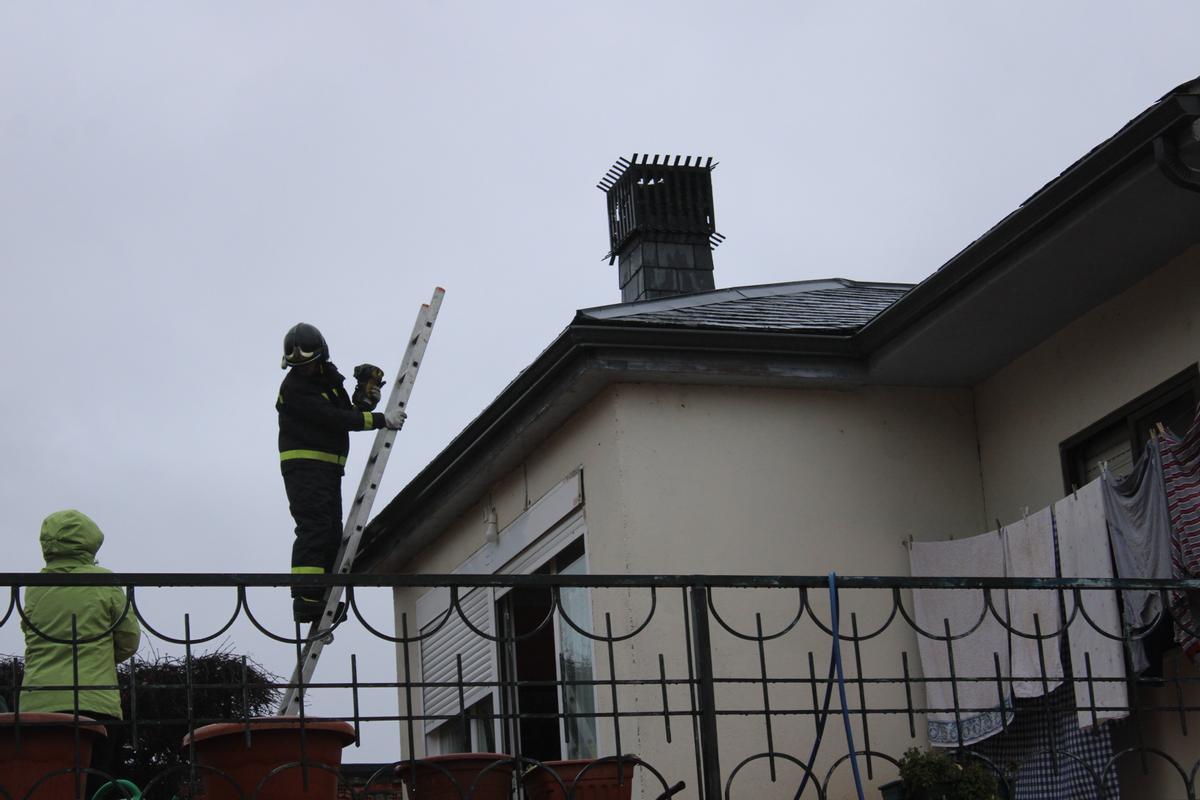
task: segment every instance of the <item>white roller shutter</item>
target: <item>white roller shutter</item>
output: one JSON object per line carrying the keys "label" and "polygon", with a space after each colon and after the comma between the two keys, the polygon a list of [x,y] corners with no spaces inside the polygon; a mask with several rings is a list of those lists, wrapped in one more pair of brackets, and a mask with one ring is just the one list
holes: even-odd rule
{"label": "white roller shutter", "polygon": [[[456,574],[530,573],[563,548],[584,534],[582,472],[574,470],[497,535],[497,541],[484,545],[455,570]],[[426,716],[450,717],[464,711],[459,702],[456,657],[462,655],[464,682],[484,682],[489,686],[464,687],[464,702],[467,707],[497,690],[499,667],[495,641],[472,632],[457,612],[453,612],[441,627],[421,641],[420,658],[423,681],[448,685],[422,688],[422,709]],[[460,607],[473,626],[494,638],[496,630],[495,603],[509,588],[479,587],[468,592],[460,591]],[[424,635],[438,626],[450,605],[451,592],[448,587],[438,587],[419,598],[416,605],[418,627]],[[445,719],[425,720],[426,733],[438,727]]]}
{"label": "white roller shutter", "polygon": [[[446,589],[437,589],[420,598],[417,605],[418,620],[423,634],[436,630],[422,640],[420,654],[422,681],[446,685],[426,687],[422,689],[422,708],[425,716],[451,717],[464,711],[459,699],[457,658],[462,657],[462,679],[464,683],[481,682],[489,685],[463,687],[463,701],[466,707],[494,692],[498,674],[495,642],[478,634],[464,622],[464,615],[476,629],[495,637],[496,631],[493,590],[489,587],[479,587],[459,596],[459,607],[441,622],[450,603],[450,592]],[[424,726],[427,733],[446,720],[429,719]]]}

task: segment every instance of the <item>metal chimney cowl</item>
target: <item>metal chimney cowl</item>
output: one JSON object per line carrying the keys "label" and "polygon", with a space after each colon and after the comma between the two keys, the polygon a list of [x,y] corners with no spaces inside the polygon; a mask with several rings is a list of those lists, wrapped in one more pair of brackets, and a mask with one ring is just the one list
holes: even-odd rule
{"label": "metal chimney cowl", "polygon": [[716,166],[711,158],[649,155],[633,153],[632,159],[619,158],[597,186],[606,193],[610,236],[609,263],[617,262],[623,303],[714,290],[712,250],[724,239],[715,229],[711,173]]}

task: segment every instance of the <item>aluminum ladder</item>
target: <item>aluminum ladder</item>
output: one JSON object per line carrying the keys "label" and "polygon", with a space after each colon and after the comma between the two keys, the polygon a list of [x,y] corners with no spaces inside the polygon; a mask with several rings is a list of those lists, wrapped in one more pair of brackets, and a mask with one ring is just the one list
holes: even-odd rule
{"label": "aluminum ladder", "polygon": [[[352,569],[358,550],[397,431],[384,428],[377,432],[360,484],[346,519],[342,540],[334,562],[337,574],[349,574]],[[335,616],[342,599],[345,586],[329,587],[321,616],[311,625],[295,669],[278,710],[280,716],[298,715],[303,699],[304,688],[311,681],[324,646],[332,641]],[[437,286],[429,303],[422,305],[415,321],[402,364],[385,407],[386,412],[406,408],[444,296],[444,289]]]}

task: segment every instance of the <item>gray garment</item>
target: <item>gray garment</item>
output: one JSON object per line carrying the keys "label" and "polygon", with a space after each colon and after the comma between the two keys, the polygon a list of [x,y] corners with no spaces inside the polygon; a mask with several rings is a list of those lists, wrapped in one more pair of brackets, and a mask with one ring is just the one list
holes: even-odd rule
{"label": "gray garment", "polygon": [[[1103,500],[1117,576],[1121,578],[1170,578],[1172,574],[1170,550],[1171,526],[1166,499],[1161,460],[1157,446],[1147,446],[1130,474],[1122,478],[1116,478],[1105,468],[1102,473]],[[1130,627],[1143,628],[1152,624],[1163,610],[1161,593],[1150,590],[1124,590],[1124,620]],[[1140,673],[1149,666],[1141,639],[1130,642],[1130,652],[1134,671]]]}

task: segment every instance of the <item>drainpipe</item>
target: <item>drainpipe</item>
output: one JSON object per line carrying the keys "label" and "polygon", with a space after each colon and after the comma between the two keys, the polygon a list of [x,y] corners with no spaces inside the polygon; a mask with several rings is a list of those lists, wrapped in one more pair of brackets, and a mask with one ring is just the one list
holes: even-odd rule
{"label": "drainpipe", "polygon": [[1191,148],[1200,140],[1200,117],[1195,117],[1190,120],[1185,131],[1174,130],[1165,132],[1154,140],[1154,149],[1155,159],[1161,171],[1175,185],[1193,192],[1200,192],[1200,170],[1183,162],[1179,151],[1181,146]]}
{"label": "drainpipe", "polygon": [[495,545],[498,541],[498,524],[497,513],[495,507],[489,503],[485,510],[485,541],[489,544]]}

